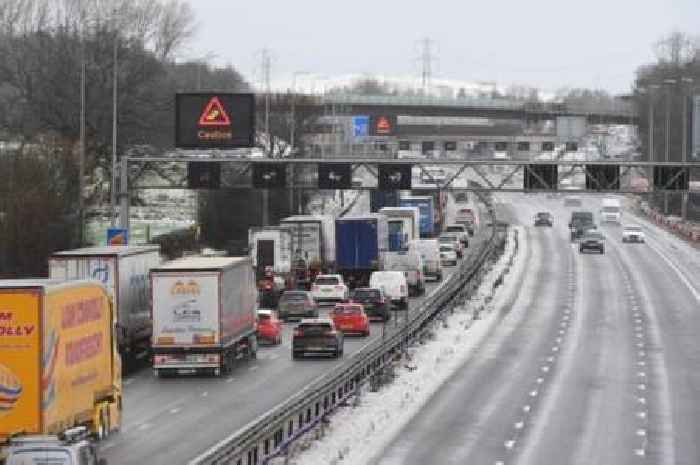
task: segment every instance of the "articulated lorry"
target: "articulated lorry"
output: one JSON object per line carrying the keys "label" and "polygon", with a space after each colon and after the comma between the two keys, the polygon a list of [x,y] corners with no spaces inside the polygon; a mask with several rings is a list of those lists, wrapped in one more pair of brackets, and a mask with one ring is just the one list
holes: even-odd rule
{"label": "articulated lorry", "polygon": [[149,306],[150,300],[150,291],[148,275],[151,268],[158,266],[162,261],[159,252],[159,246],[99,246],[56,252],[49,259],[49,279],[72,280],[95,279],[101,281],[112,296],[116,315],[117,345],[126,369],[132,367],[137,358],[145,358],[150,354],[151,326]]}
{"label": "articulated lorry", "polygon": [[[121,366],[114,335],[114,318],[110,296],[106,288],[97,281],[65,281],[38,279],[34,280],[0,280],[0,443],[7,463],[50,463],[42,461],[34,461],[31,454],[16,458],[18,441],[30,441],[33,435],[61,435],[70,429],[81,426],[100,439],[120,428],[122,399]],[[68,443],[56,447],[69,447]]]}
{"label": "articulated lorry", "polygon": [[383,255],[388,251],[389,243],[387,218],[381,214],[369,214],[365,216],[344,217],[336,219],[336,267],[338,272],[342,274],[348,284],[353,288],[368,285],[371,273],[380,270],[383,262]]}
{"label": "articulated lorry", "polygon": [[151,271],[154,368],[155,375],[207,372],[216,376],[230,371],[236,359],[244,357],[255,358],[257,349],[256,328],[257,289],[252,264],[249,257],[187,257],[167,263]]}

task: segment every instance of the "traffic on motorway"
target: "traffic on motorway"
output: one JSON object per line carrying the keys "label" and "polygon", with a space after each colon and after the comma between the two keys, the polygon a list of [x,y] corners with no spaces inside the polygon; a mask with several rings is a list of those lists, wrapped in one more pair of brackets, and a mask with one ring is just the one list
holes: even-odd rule
{"label": "traffic on motorway", "polygon": [[[387,322],[398,323],[411,309],[411,303],[451,273],[450,269],[466,255],[470,236],[479,225],[469,203],[470,215],[453,224],[447,224],[448,195],[435,190],[372,199],[375,213],[335,218],[327,215],[295,216],[282,220],[278,226],[250,228],[248,257],[228,257],[212,252],[162,262],[155,246],[103,246],[56,252],[49,259],[49,279],[0,281],[0,298],[15,333],[3,332],[1,337],[22,337],[30,342],[37,331],[37,322],[60,316],[63,330],[47,334],[27,347],[27,357],[35,359],[38,351],[71,365],[84,359],[102,358],[94,368],[107,375],[106,380],[86,380],[81,390],[72,390],[70,401],[44,389],[44,402],[24,407],[20,401],[27,389],[39,389],[37,375],[43,369],[35,364],[5,367],[2,433],[9,446],[2,449],[9,464],[33,457],[28,446],[40,454],[49,449],[68,456],[79,456],[83,450],[97,459],[97,449],[90,444],[89,437],[105,441],[125,427],[123,407],[132,401],[122,385],[122,372],[131,380],[143,376],[143,362],[149,364],[156,378],[229,378],[238,365],[254,362],[267,348],[288,347],[289,360],[317,363],[329,356],[339,358],[358,347],[345,339],[372,338],[374,331],[387,332]],[[18,295],[45,295],[46,302],[31,309]],[[43,382],[62,382],[64,367],[48,374],[44,363]],[[95,288],[107,298],[110,306],[95,306]],[[96,336],[81,337],[83,325],[92,322]],[[29,433],[55,435],[41,442]],[[67,323],[66,309],[72,310],[74,324]]]}

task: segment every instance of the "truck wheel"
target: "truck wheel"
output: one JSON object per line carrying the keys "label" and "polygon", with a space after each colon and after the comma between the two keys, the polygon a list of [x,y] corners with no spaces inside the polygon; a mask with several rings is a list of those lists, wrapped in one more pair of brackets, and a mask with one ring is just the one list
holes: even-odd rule
{"label": "truck wheel", "polygon": [[249,336],[248,341],[248,354],[250,359],[256,359],[257,357],[257,338],[254,336]]}
{"label": "truck wheel", "polygon": [[100,406],[100,411],[97,428],[97,436],[100,441],[106,439],[109,434],[110,428],[110,417],[108,407],[104,406]]}

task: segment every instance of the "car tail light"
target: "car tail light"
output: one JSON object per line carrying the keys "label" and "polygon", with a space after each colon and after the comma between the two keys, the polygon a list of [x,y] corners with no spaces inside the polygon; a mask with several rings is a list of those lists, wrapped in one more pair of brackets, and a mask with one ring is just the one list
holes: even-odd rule
{"label": "car tail light", "polygon": [[319,286],[317,285],[313,285],[312,287],[312,291],[316,292],[317,291],[319,290]]}
{"label": "car tail light", "polygon": [[301,329],[297,328],[295,328],[293,334],[294,337],[302,337],[303,335],[303,331]]}
{"label": "car tail light", "polygon": [[325,335],[330,336],[336,336],[338,334],[336,330],[332,330],[325,333],[327,334]]}
{"label": "car tail light", "polygon": [[168,362],[168,356],[164,355],[156,355],[154,360],[156,364],[163,364]]}

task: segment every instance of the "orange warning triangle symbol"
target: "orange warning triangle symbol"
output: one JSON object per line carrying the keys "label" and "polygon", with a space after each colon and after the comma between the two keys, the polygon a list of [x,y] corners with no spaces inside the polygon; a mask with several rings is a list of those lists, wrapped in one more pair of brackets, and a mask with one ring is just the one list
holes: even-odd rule
{"label": "orange warning triangle symbol", "polygon": [[199,123],[200,126],[231,126],[231,120],[217,96],[213,96],[200,116]]}
{"label": "orange warning triangle symbol", "polygon": [[377,123],[377,130],[383,132],[387,132],[391,130],[391,126],[387,118],[385,117],[380,117]]}

